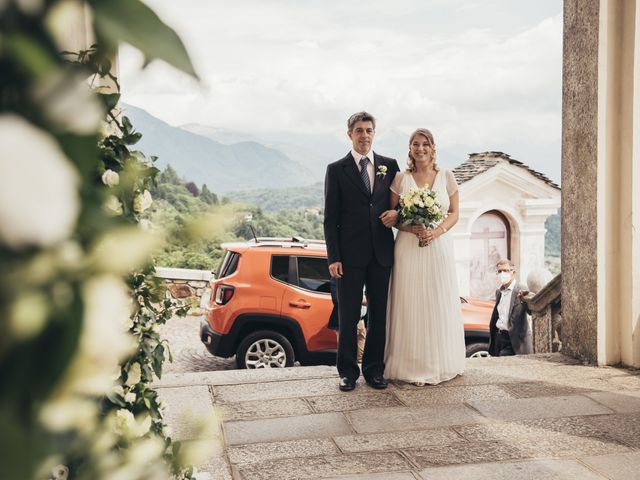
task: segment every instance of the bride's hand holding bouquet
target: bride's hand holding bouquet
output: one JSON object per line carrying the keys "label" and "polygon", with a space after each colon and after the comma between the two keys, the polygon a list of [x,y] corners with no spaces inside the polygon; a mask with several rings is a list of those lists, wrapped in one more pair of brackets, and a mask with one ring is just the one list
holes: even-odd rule
{"label": "bride's hand holding bouquet", "polygon": [[406,227],[410,226],[412,232],[419,236],[419,246],[422,247],[429,245],[429,241],[421,237],[420,232],[429,229],[434,229],[447,217],[434,191],[425,187],[421,188],[412,189],[407,193],[400,195],[399,205],[400,207],[399,215],[401,225]]}

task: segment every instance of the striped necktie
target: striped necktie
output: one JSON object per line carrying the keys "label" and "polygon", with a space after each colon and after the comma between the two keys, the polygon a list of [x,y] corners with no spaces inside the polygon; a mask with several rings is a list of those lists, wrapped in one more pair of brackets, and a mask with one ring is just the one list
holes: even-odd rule
{"label": "striped necktie", "polygon": [[369,193],[371,192],[371,186],[369,176],[367,170],[367,166],[369,162],[369,160],[367,157],[363,157],[359,162],[360,168],[360,175],[364,185]]}

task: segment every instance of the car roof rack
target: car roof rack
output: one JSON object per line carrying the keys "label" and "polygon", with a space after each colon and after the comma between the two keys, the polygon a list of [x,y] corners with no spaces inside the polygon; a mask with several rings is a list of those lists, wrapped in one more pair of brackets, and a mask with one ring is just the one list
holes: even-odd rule
{"label": "car roof rack", "polygon": [[298,236],[294,236],[292,237],[258,237],[247,241],[250,245],[252,243],[258,247],[280,247],[299,248],[316,247],[325,246],[325,240],[308,239]]}
{"label": "car roof rack", "polygon": [[257,237],[257,239],[249,240],[249,242],[260,243],[271,243],[275,242],[280,243],[294,243],[307,245],[312,244],[325,244],[325,240],[310,239],[306,239],[300,236],[293,236],[291,237]]}

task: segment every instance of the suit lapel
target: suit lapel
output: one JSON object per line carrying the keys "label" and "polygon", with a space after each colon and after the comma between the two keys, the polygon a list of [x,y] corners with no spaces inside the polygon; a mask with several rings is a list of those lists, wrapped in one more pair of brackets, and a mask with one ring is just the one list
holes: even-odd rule
{"label": "suit lapel", "polygon": [[346,175],[359,190],[368,198],[371,196],[371,192],[368,192],[360,176],[360,173],[355,163],[355,161],[351,153],[348,153],[346,157],[343,160],[343,168]]}

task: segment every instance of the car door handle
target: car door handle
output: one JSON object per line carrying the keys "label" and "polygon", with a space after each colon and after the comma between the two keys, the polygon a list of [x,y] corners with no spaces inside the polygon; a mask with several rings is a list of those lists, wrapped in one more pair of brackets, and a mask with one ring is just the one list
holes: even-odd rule
{"label": "car door handle", "polygon": [[311,307],[311,304],[303,300],[298,300],[300,301],[289,302],[289,305],[292,307],[304,309],[307,309]]}

